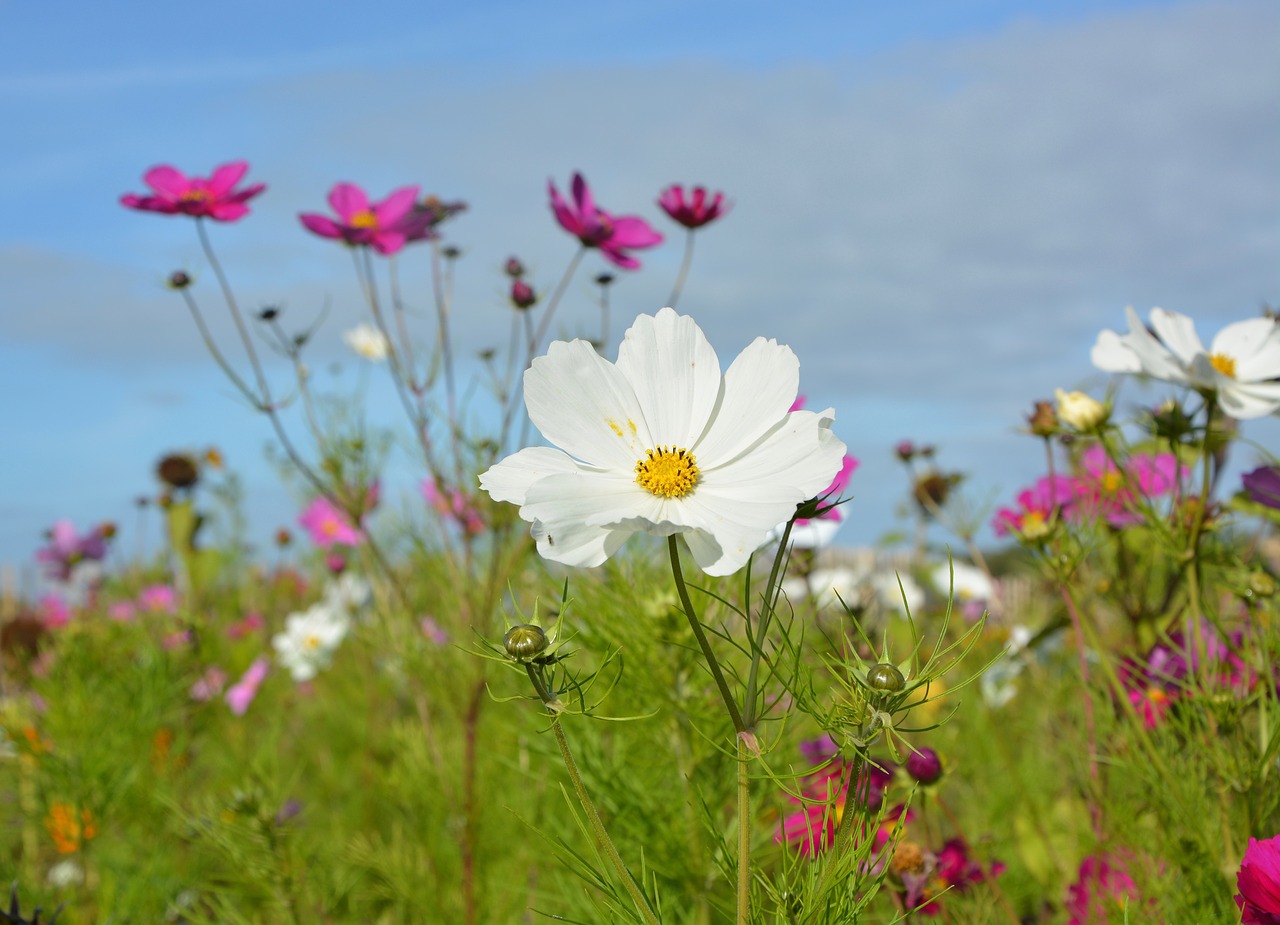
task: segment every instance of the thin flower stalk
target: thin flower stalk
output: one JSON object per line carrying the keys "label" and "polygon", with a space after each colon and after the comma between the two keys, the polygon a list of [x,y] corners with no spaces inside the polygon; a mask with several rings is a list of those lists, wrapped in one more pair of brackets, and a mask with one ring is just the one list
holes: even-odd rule
{"label": "thin flower stalk", "polygon": [[676,307],[679,298],[682,293],[693,258],[695,232],[692,228],[686,231],[685,246],[681,265],[666,305]]}

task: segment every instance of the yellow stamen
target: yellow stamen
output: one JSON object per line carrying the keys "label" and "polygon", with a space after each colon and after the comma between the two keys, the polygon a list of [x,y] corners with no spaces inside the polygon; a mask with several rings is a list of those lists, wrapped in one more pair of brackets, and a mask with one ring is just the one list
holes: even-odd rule
{"label": "yellow stamen", "polygon": [[1022,536],[1027,539],[1038,539],[1047,535],[1049,531],[1046,517],[1041,511],[1028,511],[1023,517],[1020,529]]}
{"label": "yellow stamen", "polygon": [[1228,355],[1219,353],[1215,353],[1210,355],[1209,359],[1210,363],[1218,372],[1227,377],[1234,379],[1236,375],[1236,362],[1234,358]]}
{"label": "yellow stamen", "polygon": [[195,202],[199,203],[211,201],[213,197],[208,190],[200,189],[194,189],[183,192],[180,197],[180,201],[185,202]]}
{"label": "yellow stamen", "polygon": [[656,449],[646,451],[646,458],[637,462],[635,469],[637,483],[656,496],[667,498],[680,498],[690,493],[697,484],[700,473],[694,456],[687,449],[661,446]]}
{"label": "yellow stamen", "polygon": [[376,215],[370,210],[366,209],[358,211],[351,215],[349,221],[349,225],[354,228],[367,229],[375,229],[379,227],[379,223]]}
{"label": "yellow stamen", "polygon": [[1104,492],[1108,494],[1116,494],[1123,484],[1123,476],[1118,471],[1110,470],[1103,474],[1101,481],[1101,487]]}

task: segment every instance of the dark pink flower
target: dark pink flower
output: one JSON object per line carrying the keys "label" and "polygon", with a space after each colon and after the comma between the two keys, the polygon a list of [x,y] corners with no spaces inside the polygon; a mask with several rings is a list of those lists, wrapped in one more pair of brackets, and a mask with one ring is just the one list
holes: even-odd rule
{"label": "dark pink flower", "polygon": [[512,282],[509,300],[515,308],[523,310],[532,307],[537,301],[537,296],[534,289],[522,279],[516,278]]}
{"label": "dark pink flower", "polygon": [[1265,506],[1275,509],[1280,509],[1280,466],[1263,466],[1246,473],[1242,477],[1243,488],[1250,499]]}
{"label": "dark pink flower", "polygon": [[625,251],[651,247],[661,242],[664,237],[639,216],[615,216],[596,206],[590,190],[580,173],[574,173],[571,186],[573,204],[566,203],[551,180],[548,185],[552,208],[558,222],[563,228],[576,236],[585,246],[599,248],[605,258],[620,268],[639,269],[640,263]]}
{"label": "dark pink flower", "polygon": [[298,524],[307,530],[313,542],[322,549],[337,545],[355,546],[362,542],[363,536],[360,530],[353,525],[345,513],[323,497],[316,497],[298,518]]}
{"label": "dark pink flower", "polygon": [[[966,841],[957,837],[947,841],[937,853],[938,865],[937,874],[945,883],[958,891],[962,891],[972,884],[984,882],[988,877],[981,864],[971,856]],[[998,876],[1006,869],[1003,863],[996,861],[991,865],[990,876]]]}
{"label": "dark pink flower", "polygon": [[1111,526],[1122,527],[1141,522],[1142,518],[1137,508],[1138,499],[1156,497],[1171,491],[1185,472],[1172,454],[1165,453],[1154,456],[1143,453],[1134,454],[1125,463],[1123,475],[1101,445],[1094,444],[1081,457],[1082,474],[1073,481],[1077,500],[1066,513],[1073,520],[1104,518]]}
{"label": "dark pink flower", "polygon": [[1071,479],[1061,476],[1054,476],[1052,480],[1047,477],[1040,479],[1034,486],[1019,493],[1016,499],[1017,507],[999,509],[991,525],[997,537],[1014,534],[1020,538],[1033,541],[1043,538],[1048,532],[1055,516],[1072,503],[1074,496],[1074,485]]}
{"label": "dark pink flower", "polygon": [[941,778],[943,771],[941,761],[936,751],[928,747],[923,747],[910,753],[907,757],[905,764],[906,771],[912,778],[922,784],[932,784]]}
{"label": "dark pink flower", "polygon": [[265,621],[261,614],[254,612],[250,612],[243,618],[227,626],[225,632],[227,637],[231,639],[239,639],[247,636],[263,628]]}
{"label": "dark pink flower", "polygon": [[699,186],[692,187],[689,199],[686,201],[683,185],[673,184],[663,191],[658,201],[662,209],[673,219],[687,228],[694,229],[704,225],[727,213],[732,206],[725,201],[722,193],[718,192],[708,201],[706,188]]}
{"label": "dark pink flower", "polygon": [[264,184],[255,184],[239,190],[234,189],[250,167],[246,161],[236,161],[217,167],[209,178],[188,177],[170,165],[157,166],[148,171],[142,179],[153,189],[153,195],[126,194],[120,198],[121,204],[129,208],[166,214],[180,214],[226,222],[238,220],[249,212],[246,202],[259,194],[266,188]]}
{"label": "dark pink flower", "polygon": [[1280,834],[1264,841],[1250,838],[1237,875],[1237,893],[1234,898],[1242,914],[1241,925],[1280,925]]}
{"label": "dark pink flower", "polygon": [[270,667],[270,660],[266,657],[259,657],[250,666],[238,682],[227,691],[224,698],[234,715],[240,716],[244,714],[256,696],[258,690]]}
{"label": "dark pink flower", "polygon": [[59,596],[51,593],[41,598],[38,605],[39,616],[46,629],[56,629],[66,626],[72,618],[72,611],[68,603]]}
{"label": "dark pink flower", "polygon": [[315,213],[299,214],[300,221],[307,229],[323,237],[339,239],[352,246],[371,246],[384,256],[399,252],[408,242],[427,239],[431,234],[431,215],[415,207],[418,185],[398,188],[380,202],[372,203],[363,189],[351,183],[340,182],[333,186],[327,199],[339,220]]}
{"label": "dark pink flower", "polygon": [[[1066,907],[1071,916],[1067,925],[1118,925],[1125,920],[1124,911],[1127,901],[1140,899],[1135,882],[1129,874],[1126,861],[1118,855],[1094,855],[1085,858],[1080,867],[1077,879],[1069,888]],[[1135,906],[1134,902],[1128,902],[1129,907]]]}

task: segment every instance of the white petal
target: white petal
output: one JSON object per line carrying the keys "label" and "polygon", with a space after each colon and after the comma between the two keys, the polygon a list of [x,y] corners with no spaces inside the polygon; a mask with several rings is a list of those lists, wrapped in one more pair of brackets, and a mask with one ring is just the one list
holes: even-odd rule
{"label": "white petal", "polygon": [[1227,325],[1214,339],[1211,352],[1231,357],[1236,362],[1235,377],[1242,382],[1255,382],[1269,379],[1280,378],[1280,327],[1273,319],[1257,318]]}
{"label": "white petal", "polygon": [[1123,339],[1127,346],[1138,356],[1143,372],[1160,380],[1182,383],[1187,381],[1186,364],[1171,353],[1143,324],[1133,309],[1129,307],[1125,311],[1131,327],[1130,331]]}
{"label": "white petal", "polygon": [[688,449],[703,432],[719,396],[721,381],[719,359],[703,333],[691,317],[679,315],[671,308],[663,308],[656,317],[640,315],[623,337],[616,366],[630,382],[638,399],[653,441],[646,449],[665,444]]}
{"label": "white petal", "polygon": [[708,488],[721,490],[726,486],[748,487],[766,498],[772,491],[785,488],[797,503],[816,496],[828,487],[842,466],[846,446],[829,431],[834,411],[828,409],[821,413],[799,411],[789,413],[781,423],[745,452],[727,463],[704,470],[703,479]]}
{"label": "white petal", "polygon": [[582,568],[596,567],[618,552],[633,532],[615,527],[604,527],[582,524],[563,524],[552,530],[545,524],[535,521],[531,532],[541,556],[568,566]]}
{"label": "white petal", "polygon": [[523,505],[530,485],[542,478],[554,474],[577,471],[580,467],[571,457],[559,450],[546,447],[533,447],[524,449],[500,461],[479,476],[480,487],[489,493],[493,500]]}
{"label": "white petal", "polygon": [[612,473],[585,473],[580,472],[552,475],[538,481],[530,487],[520,515],[526,520],[540,522],[553,531],[566,525],[579,523],[599,527],[627,525],[632,532],[644,528],[638,524],[662,525],[663,500],[641,488],[631,476]]}
{"label": "white petal", "polygon": [[524,377],[526,403],[531,421],[548,441],[582,462],[599,467],[631,469],[653,443],[643,418],[642,409],[629,381],[614,365],[600,357],[587,341],[577,340],[570,342],[552,342],[546,355],[535,359]]}
{"label": "white petal", "polygon": [[790,348],[775,341],[757,337],[733,362],[725,374],[723,393],[707,431],[693,448],[701,466],[714,465],[727,461],[742,453],[785,417],[797,394],[799,382],[799,361]]}
{"label": "white petal", "polygon": [[1227,379],[1218,389],[1218,394],[1220,405],[1229,416],[1239,419],[1251,419],[1265,416],[1280,410],[1280,382],[1256,383],[1242,383]]}
{"label": "white petal", "polygon": [[1129,345],[1127,338],[1108,329],[1100,332],[1091,353],[1091,361],[1098,368],[1105,371],[1119,373],[1137,373],[1142,371],[1142,364],[1138,356]]}
{"label": "white petal", "polygon": [[1153,329],[1161,341],[1184,365],[1191,363],[1194,357],[1205,352],[1203,344],[1195,330],[1193,321],[1187,316],[1155,307],[1150,314]]}

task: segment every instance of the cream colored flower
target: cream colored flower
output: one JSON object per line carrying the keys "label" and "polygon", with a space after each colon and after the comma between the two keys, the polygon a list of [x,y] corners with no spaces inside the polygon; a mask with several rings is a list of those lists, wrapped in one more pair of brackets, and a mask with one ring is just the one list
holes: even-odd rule
{"label": "cream colored flower", "polygon": [[1108,418],[1108,410],[1105,405],[1085,393],[1078,391],[1067,392],[1060,388],[1055,391],[1057,403],[1057,417],[1078,431],[1085,432],[1093,430]]}
{"label": "cream colored flower", "polygon": [[800,365],[790,348],[760,337],[747,347],[722,375],[717,356],[694,321],[666,307],[655,316],[640,315],[624,337],[616,364],[601,358],[588,341],[558,342],[524,374],[529,418],[555,447],[527,447],[481,474],[480,484],[496,500],[517,503],[544,557],[579,568],[600,565],[638,531],[663,536],[683,534],[698,566],[711,575],[728,575],[740,569],[774,527],[794,514],[797,505],[823,491],[841,467],[845,446],[829,432],[834,412],[789,411],[797,395]]}
{"label": "cream colored flower", "polygon": [[354,352],[366,359],[377,362],[385,361],[389,348],[388,340],[378,329],[370,325],[362,323],[347,331],[343,335],[344,339]]}

